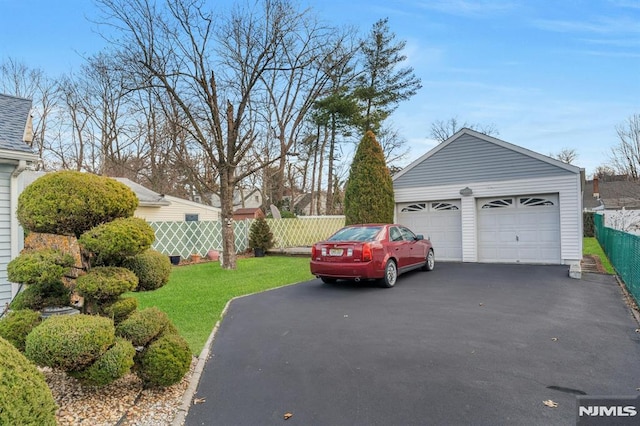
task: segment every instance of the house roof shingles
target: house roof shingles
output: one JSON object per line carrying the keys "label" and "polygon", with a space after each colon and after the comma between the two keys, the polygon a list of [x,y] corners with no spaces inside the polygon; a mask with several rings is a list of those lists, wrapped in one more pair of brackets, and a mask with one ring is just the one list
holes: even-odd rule
{"label": "house roof shingles", "polygon": [[33,153],[32,148],[23,141],[25,130],[25,126],[29,119],[32,104],[31,100],[0,94],[0,150],[8,150],[29,153]]}
{"label": "house roof shingles", "polygon": [[620,209],[624,207],[627,209],[640,209],[640,183],[624,179],[608,181],[599,180],[598,186],[601,203],[593,196],[594,190],[593,180],[586,181],[584,190],[583,207],[590,210],[599,206],[603,203],[605,209],[614,210]]}

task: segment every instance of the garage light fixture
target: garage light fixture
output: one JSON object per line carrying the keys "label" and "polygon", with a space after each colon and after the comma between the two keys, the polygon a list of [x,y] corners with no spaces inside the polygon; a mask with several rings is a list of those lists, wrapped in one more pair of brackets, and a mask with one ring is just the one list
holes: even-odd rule
{"label": "garage light fixture", "polygon": [[473,194],[473,190],[468,187],[465,187],[459,191],[460,195],[464,196],[468,196]]}

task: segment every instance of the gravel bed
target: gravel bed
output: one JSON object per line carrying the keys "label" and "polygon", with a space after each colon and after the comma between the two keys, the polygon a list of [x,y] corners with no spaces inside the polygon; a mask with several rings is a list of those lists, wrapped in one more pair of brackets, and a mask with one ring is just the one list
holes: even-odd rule
{"label": "gravel bed", "polygon": [[57,423],[62,426],[70,425],[97,426],[161,426],[170,425],[182,403],[183,396],[187,388],[198,359],[194,357],[190,370],[185,376],[180,383],[163,389],[143,389],[140,379],[134,374],[130,374],[105,387],[98,387],[82,386],[79,381],[68,376],[64,372],[45,368],[40,368],[59,408],[56,413]]}

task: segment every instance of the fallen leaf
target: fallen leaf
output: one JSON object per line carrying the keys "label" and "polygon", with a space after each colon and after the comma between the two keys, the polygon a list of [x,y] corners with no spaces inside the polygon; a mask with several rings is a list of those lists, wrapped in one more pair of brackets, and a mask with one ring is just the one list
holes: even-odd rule
{"label": "fallen leaf", "polygon": [[558,338],[556,337],[551,338],[552,341],[558,341]]}
{"label": "fallen leaf", "polygon": [[554,408],[558,407],[558,403],[555,402],[551,400],[545,400],[547,401],[543,401],[543,404],[547,406],[547,407]]}
{"label": "fallen leaf", "polygon": [[284,419],[287,420],[293,416],[293,414],[291,413],[285,413],[284,415]]}
{"label": "fallen leaf", "polygon": [[200,404],[206,402],[206,399],[204,398],[194,398],[194,402],[193,400],[194,405],[196,404]]}

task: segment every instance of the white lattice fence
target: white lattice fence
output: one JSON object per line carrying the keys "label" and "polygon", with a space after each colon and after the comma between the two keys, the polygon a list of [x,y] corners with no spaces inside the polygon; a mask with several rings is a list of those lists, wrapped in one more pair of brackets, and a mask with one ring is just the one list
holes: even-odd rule
{"label": "white lattice fence", "polygon": [[173,221],[169,222],[150,222],[150,226],[154,229],[156,237],[153,248],[167,255],[179,255],[186,258],[192,254],[206,255],[209,250],[220,250],[222,246],[221,224],[217,221]]}
{"label": "white lattice fence", "polygon": [[[222,250],[222,226],[220,221],[202,221],[180,222],[150,222],[150,226],[154,229],[156,237],[153,248],[167,255],[179,255],[186,258],[193,254],[206,255],[209,250]],[[298,218],[286,219],[267,219],[274,236],[276,248],[310,246],[314,243],[325,239],[339,229],[344,226],[345,220],[344,216],[303,216]],[[247,250],[251,220],[234,221],[235,245],[238,254]]]}
{"label": "white lattice fence", "polygon": [[311,246],[316,242],[323,240],[345,225],[345,216],[301,216],[296,218],[276,219],[267,219],[275,240],[275,247],[279,248]]}

